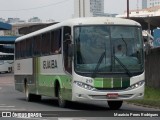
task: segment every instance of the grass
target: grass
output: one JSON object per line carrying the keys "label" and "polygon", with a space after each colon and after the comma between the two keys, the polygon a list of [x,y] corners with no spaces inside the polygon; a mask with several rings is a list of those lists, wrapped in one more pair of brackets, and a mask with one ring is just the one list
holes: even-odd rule
{"label": "grass", "polygon": [[148,87],[146,85],[145,90],[144,99],[140,100],[136,100],[128,101],[130,103],[140,104],[148,106],[157,107],[155,108],[160,108],[160,89],[156,88]]}

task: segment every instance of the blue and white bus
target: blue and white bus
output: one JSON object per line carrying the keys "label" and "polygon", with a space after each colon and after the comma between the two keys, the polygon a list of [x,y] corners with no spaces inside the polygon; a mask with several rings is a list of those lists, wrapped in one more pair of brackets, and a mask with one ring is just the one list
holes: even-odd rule
{"label": "blue and white bus", "polygon": [[13,68],[14,58],[14,53],[8,53],[0,52],[0,73],[9,72],[7,73],[12,72]]}

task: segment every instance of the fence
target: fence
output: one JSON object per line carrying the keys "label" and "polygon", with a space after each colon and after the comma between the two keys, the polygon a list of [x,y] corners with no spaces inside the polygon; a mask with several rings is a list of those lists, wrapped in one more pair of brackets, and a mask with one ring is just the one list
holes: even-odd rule
{"label": "fence", "polygon": [[156,88],[160,88],[160,48],[153,48],[155,49],[150,49],[147,55],[146,54],[145,65],[145,75],[146,85],[152,87]]}

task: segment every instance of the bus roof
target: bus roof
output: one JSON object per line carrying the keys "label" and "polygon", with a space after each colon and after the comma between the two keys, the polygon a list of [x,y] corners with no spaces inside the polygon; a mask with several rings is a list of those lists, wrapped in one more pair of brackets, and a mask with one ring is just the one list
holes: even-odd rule
{"label": "bus roof", "polygon": [[60,23],[55,24],[50,26],[37,31],[31,33],[20,37],[16,39],[15,43],[16,42],[17,42],[27,38],[35,36],[39,34],[44,33],[51,30],[62,27],[63,26],[69,26],[84,25],[100,25],[104,24],[109,25],[127,25],[142,26],[137,22],[132,20],[121,18],[105,17],[85,17],[83,18],[76,18],[67,20]]}

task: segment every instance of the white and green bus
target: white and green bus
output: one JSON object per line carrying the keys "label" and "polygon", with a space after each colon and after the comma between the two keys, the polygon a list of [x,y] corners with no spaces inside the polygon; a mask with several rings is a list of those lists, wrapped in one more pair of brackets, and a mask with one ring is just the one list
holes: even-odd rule
{"label": "white and green bus", "polygon": [[28,101],[40,100],[42,96],[58,97],[58,102],[60,107],[65,107],[68,101],[107,101],[110,108],[113,109],[119,109],[121,106],[124,100],[141,99],[144,95],[144,87],[145,83],[144,72],[144,55],[141,25],[134,21],[126,19],[101,17],[89,17],[87,18],[77,18],[65,21],[45,28],[21,37],[17,38],[15,42],[15,65],[14,69],[15,75],[15,88],[19,91],[24,92]]}

